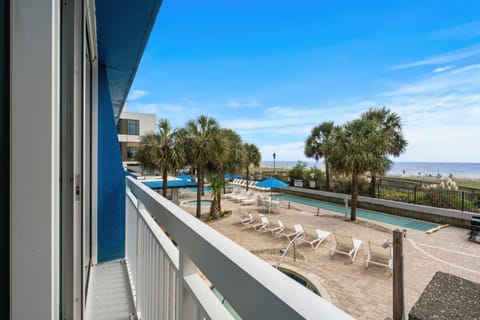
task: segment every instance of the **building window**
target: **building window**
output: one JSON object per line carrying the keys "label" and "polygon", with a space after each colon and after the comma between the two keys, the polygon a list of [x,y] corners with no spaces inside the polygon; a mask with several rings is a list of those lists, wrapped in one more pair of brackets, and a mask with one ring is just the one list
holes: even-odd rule
{"label": "building window", "polygon": [[127,122],[127,126],[128,130],[127,134],[130,135],[140,135],[139,131],[139,120],[128,119]]}
{"label": "building window", "polygon": [[138,147],[127,147],[127,159],[131,160],[134,159],[135,159],[136,154],[138,149]]}

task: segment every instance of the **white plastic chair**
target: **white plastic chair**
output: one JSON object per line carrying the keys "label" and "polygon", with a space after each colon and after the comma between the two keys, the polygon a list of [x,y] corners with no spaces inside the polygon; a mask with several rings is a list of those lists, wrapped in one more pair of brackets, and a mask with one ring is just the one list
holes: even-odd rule
{"label": "white plastic chair", "polygon": [[312,249],[316,249],[320,246],[322,242],[328,238],[331,234],[331,232],[326,231],[318,229],[315,230],[317,237],[314,239],[310,240],[305,237],[297,240],[307,243],[311,245]]}
{"label": "white plastic chair", "polygon": [[362,245],[362,241],[354,238],[351,236],[346,236],[333,233],[336,242],[335,246],[330,249],[330,255],[332,256],[336,253],[344,254],[350,257],[352,264],[358,252]]}
{"label": "white plastic chair", "polygon": [[393,255],[392,248],[387,242],[386,246],[368,240],[368,252],[367,257],[365,263],[365,267],[368,268],[369,264],[373,264],[386,267],[393,271]]}

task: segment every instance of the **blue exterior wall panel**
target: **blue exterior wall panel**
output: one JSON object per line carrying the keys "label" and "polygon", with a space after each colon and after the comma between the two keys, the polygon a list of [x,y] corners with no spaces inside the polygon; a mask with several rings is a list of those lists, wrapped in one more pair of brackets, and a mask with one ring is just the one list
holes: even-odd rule
{"label": "blue exterior wall panel", "polygon": [[106,71],[103,66],[99,66],[98,75],[98,185],[98,244],[98,262],[125,258],[125,174],[122,166],[122,162],[111,98],[107,78]]}

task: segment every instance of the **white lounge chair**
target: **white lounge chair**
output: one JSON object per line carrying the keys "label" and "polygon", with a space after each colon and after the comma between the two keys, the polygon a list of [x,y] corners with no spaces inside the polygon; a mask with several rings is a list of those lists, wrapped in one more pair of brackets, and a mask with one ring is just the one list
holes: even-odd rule
{"label": "white lounge chair", "polygon": [[262,217],[260,222],[254,225],[253,224],[253,228],[257,231],[263,230],[262,231],[270,226],[270,223],[267,217],[263,216]]}
{"label": "white lounge chair", "polygon": [[317,236],[315,239],[311,240],[309,240],[306,236],[302,238],[300,238],[297,240],[307,243],[309,243],[313,249],[317,249],[321,244],[322,242],[328,238],[331,234],[330,232],[318,229],[315,230]]}
{"label": "white lounge chair", "polygon": [[302,226],[299,224],[295,224],[294,227],[294,232],[286,234],[285,235],[288,239],[290,241],[294,239],[298,239],[305,236],[304,230]]}
{"label": "white lounge chair", "polygon": [[243,190],[241,189],[235,188],[232,193],[225,194],[224,198],[226,199],[230,199],[234,196],[236,196],[243,192]]}
{"label": "white lounge chair", "polygon": [[256,195],[252,195],[251,197],[245,199],[241,199],[240,201],[242,205],[249,205],[253,204],[258,201],[257,200],[255,196]]}
{"label": "white lounge chair", "polygon": [[245,191],[244,189],[244,192],[237,196],[232,197],[232,200],[235,202],[241,202],[242,200],[246,200],[252,197],[254,197],[254,192],[253,190]]}
{"label": "white lounge chair", "polygon": [[352,264],[359,250],[360,249],[363,241],[356,239],[351,236],[346,236],[333,233],[336,242],[335,246],[330,249],[330,255],[332,256],[336,253],[344,254],[350,257]]}
{"label": "white lounge chair", "polygon": [[365,263],[365,267],[368,268],[369,264],[373,264],[383,266],[389,268],[391,272],[393,268],[393,254],[391,245],[386,246],[374,242],[368,241],[368,252],[367,257]]}
{"label": "white lounge chair", "polygon": [[252,214],[248,214],[247,217],[243,218],[240,222],[244,225],[251,225],[254,221],[253,215]]}
{"label": "white lounge chair", "polygon": [[266,232],[266,231],[270,231],[274,237],[279,237],[279,233],[280,235],[285,229],[285,227],[282,221],[280,220],[277,221],[277,226],[273,225],[269,226],[269,227],[264,229],[263,231]]}
{"label": "white lounge chair", "polygon": [[245,190],[241,190],[240,192],[233,195],[229,197],[229,199],[235,202],[236,201],[238,200],[236,199],[241,199],[245,197],[246,193],[246,191]]}

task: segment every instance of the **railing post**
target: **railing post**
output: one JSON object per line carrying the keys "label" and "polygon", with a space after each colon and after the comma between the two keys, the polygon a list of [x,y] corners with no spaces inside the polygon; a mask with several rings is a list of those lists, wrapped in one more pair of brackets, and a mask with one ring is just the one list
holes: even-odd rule
{"label": "railing post", "polygon": [[405,320],[404,311],[404,279],[403,256],[403,242],[404,232],[398,229],[393,231],[393,320]]}
{"label": "railing post", "polygon": [[418,187],[414,186],[414,204],[417,204],[417,188]]}
{"label": "railing post", "polygon": [[198,309],[195,301],[191,295],[184,282],[186,277],[193,274],[197,272],[197,268],[190,258],[180,248],[179,263],[179,271],[178,273],[179,277],[178,281],[179,285],[178,296],[178,319],[197,319],[198,313]]}
{"label": "railing post", "polygon": [[462,195],[461,208],[462,213],[464,210],[464,203],[465,193],[466,192],[462,191]]}

